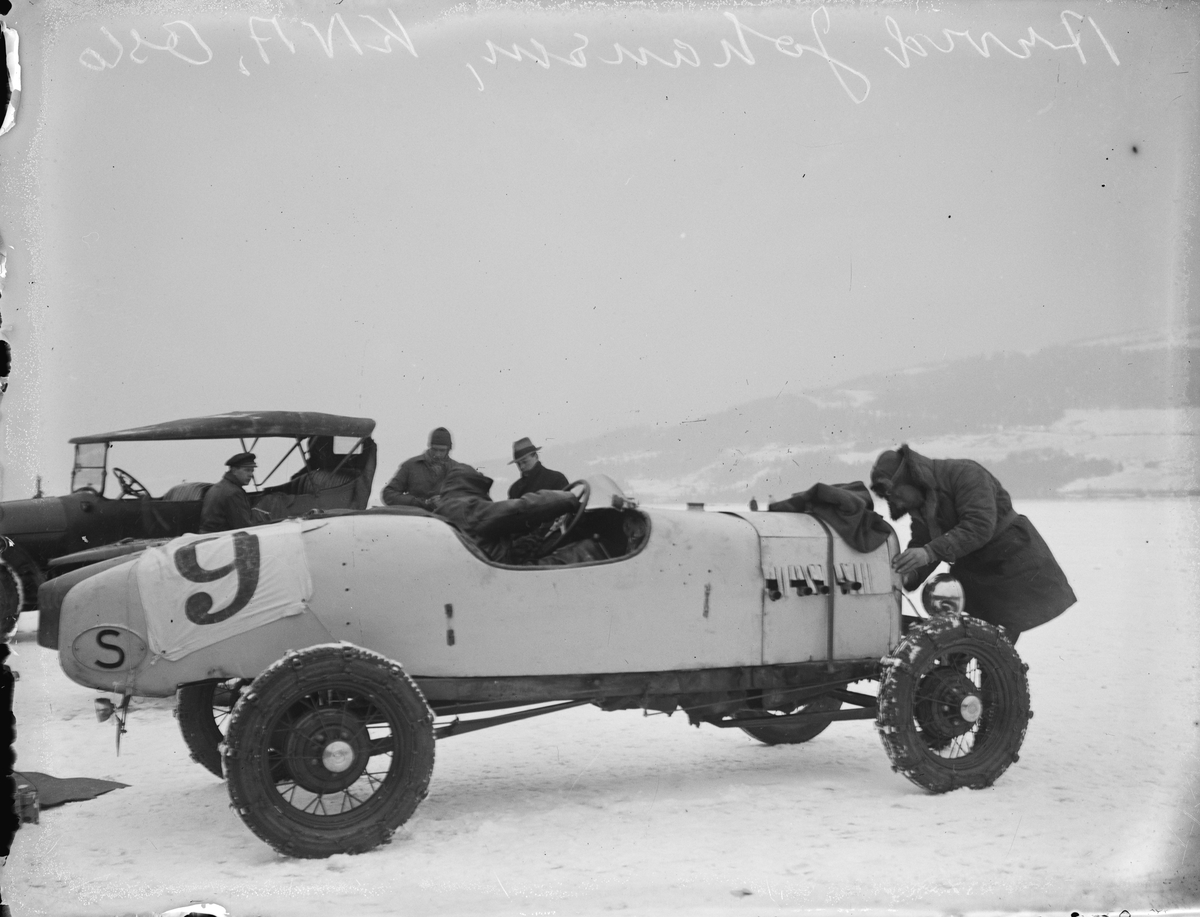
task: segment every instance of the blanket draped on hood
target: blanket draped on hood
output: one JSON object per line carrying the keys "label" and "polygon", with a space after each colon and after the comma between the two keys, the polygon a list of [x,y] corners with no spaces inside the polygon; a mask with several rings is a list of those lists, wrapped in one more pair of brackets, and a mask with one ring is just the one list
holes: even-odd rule
{"label": "blanket draped on hood", "polygon": [[774,512],[794,512],[811,514],[825,522],[850,546],[861,553],[869,553],[885,543],[893,531],[885,519],[873,510],[873,501],[865,485],[861,481],[852,483],[831,485],[819,483],[802,492],[794,494],[788,499],[771,503],[767,510]]}

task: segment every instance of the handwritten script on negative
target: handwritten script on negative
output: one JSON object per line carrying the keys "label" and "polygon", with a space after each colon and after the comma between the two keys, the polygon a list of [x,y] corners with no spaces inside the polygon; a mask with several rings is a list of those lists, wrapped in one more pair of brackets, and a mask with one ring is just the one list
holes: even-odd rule
{"label": "handwritten script on negative", "polygon": [[[485,38],[479,59],[497,71],[501,62],[530,63],[544,69],[567,68],[582,70],[593,65],[680,68],[755,66],[761,56],[774,54],[810,63],[833,79],[852,102],[860,105],[869,97],[871,84],[868,74],[839,58],[833,17],[823,5],[812,12],[801,37],[769,34],[748,25],[738,13],[724,11],[725,33],[700,39],[686,36],[635,48],[576,32],[561,45],[533,37],[510,45]],[[333,14],[324,28],[303,19],[281,21],[280,17],[248,16],[244,27],[247,52],[238,56],[237,65],[242,75],[252,76],[246,53],[255,67],[270,66],[277,55],[322,52],[330,61],[338,54],[390,54],[397,48],[418,59],[418,48],[395,11],[387,9],[389,22],[369,14]],[[969,30],[942,29],[936,36],[907,32],[891,14],[882,21],[886,31],[879,49],[897,66],[909,70],[917,60],[962,50],[989,59],[995,53],[1027,61],[1039,45],[1047,51],[1075,53],[1083,65],[1088,64],[1083,38],[1093,33],[1114,66],[1121,65],[1115,50],[1092,17],[1063,9],[1054,33],[1060,40],[1056,42],[1029,27],[1025,34],[1005,40],[988,30],[977,36]],[[126,63],[143,64],[154,54],[166,55],[191,66],[220,65],[221,58],[193,23],[179,19],[164,23],[153,41],[131,28],[127,38],[117,36],[106,26],[101,26],[99,48],[88,47],[79,55],[79,65],[101,74]],[[480,92],[487,89],[472,60],[463,62]]]}

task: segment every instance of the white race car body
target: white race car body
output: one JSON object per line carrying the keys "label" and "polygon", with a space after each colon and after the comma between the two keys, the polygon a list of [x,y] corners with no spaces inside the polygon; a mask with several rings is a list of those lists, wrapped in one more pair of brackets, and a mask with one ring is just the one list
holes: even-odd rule
{"label": "white race car body", "polygon": [[[289,614],[181,653],[153,646],[148,618],[181,615],[186,598],[207,585],[190,585],[147,609],[137,559],[60,586],[60,609],[43,623],[39,640],[57,647],[64,671],[75,681],[98,689],[142,696],[171,696],[179,685],[229,677],[254,678],[288,651],[337,641],[361,646],[397,661],[421,686],[459,679],[501,679],[674,672],[861,660],[876,662],[900,641],[900,592],[889,562],[897,547],[895,535],[869,555],[855,551],[813,516],[789,513],[646,510],[629,507],[588,509],[580,526],[610,541],[612,560],[565,566],[510,566],[491,563],[455,528],[436,516],[369,510],[248,530],[265,545],[271,529],[292,525],[301,544],[312,588]],[[158,549],[170,555],[186,548],[187,537]],[[236,535],[222,532],[213,550]]]}

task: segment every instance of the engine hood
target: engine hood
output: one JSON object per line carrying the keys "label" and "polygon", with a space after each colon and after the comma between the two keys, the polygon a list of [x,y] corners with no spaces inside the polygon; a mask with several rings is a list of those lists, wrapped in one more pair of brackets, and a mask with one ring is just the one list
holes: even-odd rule
{"label": "engine hood", "polygon": [[9,501],[0,504],[0,534],[11,536],[18,535],[63,533],[67,528],[67,514],[61,500],[57,498],[46,498]]}

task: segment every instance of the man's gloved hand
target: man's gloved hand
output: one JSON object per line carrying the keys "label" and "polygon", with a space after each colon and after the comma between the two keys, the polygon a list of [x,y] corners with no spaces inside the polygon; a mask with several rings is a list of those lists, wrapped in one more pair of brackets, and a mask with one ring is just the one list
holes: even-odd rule
{"label": "man's gloved hand", "polygon": [[892,561],[892,568],[903,576],[914,573],[921,568],[935,562],[928,550],[922,547],[906,549]]}

